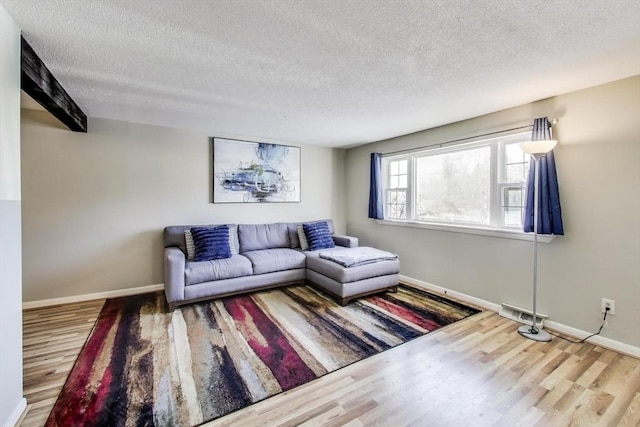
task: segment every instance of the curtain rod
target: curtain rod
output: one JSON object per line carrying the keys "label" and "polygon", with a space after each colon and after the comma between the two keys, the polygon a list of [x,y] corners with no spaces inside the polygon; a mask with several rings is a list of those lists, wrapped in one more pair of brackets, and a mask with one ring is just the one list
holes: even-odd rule
{"label": "curtain rod", "polygon": [[[413,148],[394,151],[393,152],[383,153],[383,156],[393,155],[398,154],[421,150],[427,148],[440,148],[444,146],[451,145],[473,139],[500,134],[504,133],[523,129],[532,128],[534,124],[529,124],[531,125],[526,125],[492,132],[448,141],[440,143],[417,147]],[[550,124],[555,125],[559,119],[553,119],[549,121]]]}

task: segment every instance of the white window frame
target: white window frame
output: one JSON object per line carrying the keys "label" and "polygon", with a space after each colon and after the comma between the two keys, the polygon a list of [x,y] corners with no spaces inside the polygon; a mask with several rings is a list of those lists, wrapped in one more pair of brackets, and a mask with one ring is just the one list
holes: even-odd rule
{"label": "white window frame", "polygon": [[[504,224],[503,197],[505,188],[523,185],[523,198],[526,194],[526,182],[516,183],[504,183],[505,169],[506,145],[528,140],[530,132],[518,132],[487,139],[478,139],[463,144],[437,145],[395,154],[383,155],[383,164],[384,188],[383,192],[384,204],[384,220],[376,220],[382,224],[398,226],[404,226],[504,238],[523,240],[532,240],[531,233],[524,233],[520,227],[509,227]],[[440,154],[475,148],[483,146],[491,146],[490,163],[490,223],[486,225],[456,222],[436,221],[428,221],[417,219],[415,202],[417,188],[415,171],[417,159],[426,155]],[[390,161],[407,160],[408,176],[406,192],[406,219],[390,218],[389,205],[387,201],[389,186],[389,175],[388,166]],[[539,241],[546,242],[553,240],[554,235],[538,235]]]}
{"label": "white window frame", "polygon": [[[396,158],[391,156],[387,161],[383,161],[384,185],[383,197],[384,201],[384,217],[387,218],[400,221],[405,221],[411,219],[413,214],[409,211],[409,207],[412,206],[412,194],[411,187],[412,189],[411,179],[413,167],[412,166],[411,161],[404,156]],[[391,187],[390,179],[392,175],[388,169],[388,164],[394,161],[401,161],[403,160],[407,160],[407,187]],[[391,203],[388,200],[388,196],[391,191],[405,191],[405,214],[406,218],[404,219],[394,217],[393,218],[389,209]],[[396,207],[401,204],[395,203]]]}

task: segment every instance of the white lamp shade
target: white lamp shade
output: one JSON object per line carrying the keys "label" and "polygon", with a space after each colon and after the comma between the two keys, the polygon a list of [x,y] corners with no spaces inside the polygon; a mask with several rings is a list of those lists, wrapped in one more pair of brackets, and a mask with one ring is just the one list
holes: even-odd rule
{"label": "white lamp shade", "polygon": [[532,155],[535,154],[544,154],[549,152],[557,145],[557,140],[538,140],[534,141],[530,141],[524,142],[519,144],[520,149],[525,152]]}

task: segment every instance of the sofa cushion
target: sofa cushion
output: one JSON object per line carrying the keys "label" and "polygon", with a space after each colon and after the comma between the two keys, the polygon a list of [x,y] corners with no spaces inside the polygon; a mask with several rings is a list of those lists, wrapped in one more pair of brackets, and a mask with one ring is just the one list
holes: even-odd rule
{"label": "sofa cushion", "polygon": [[333,248],[335,245],[331,237],[328,226],[326,222],[320,222],[318,223],[307,223],[303,224],[305,235],[309,245],[309,249],[313,251],[321,249]]}
{"label": "sofa cushion", "polygon": [[187,262],[185,266],[185,285],[189,285],[218,280],[227,279],[251,275],[253,271],[251,263],[248,259],[241,255],[234,255],[229,258],[197,262]]}
{"label": "sofa cushion", "polygon": [[231,254],[229,242],[229,227],[224,225],[212,228],[204,227],[195,227],[191,229],[195,250],[193,261],[205,261],[215,259],[231,258]]}
{"label": "sofa cushion", "polygon": [[306,257],[302,252],[286,248],[276,248],[274,249],[268,249],[246,252],[242,254],[249,259],[252,265],[254,274],[261,274],[279,271],[295,269],[302,269],[306,267]]}
{"label": "sofa cushion", "polygon": [[300,243],[298,235],[298,226],[301,226],[302,224],[289,223],[288,226],[288,230],[290,242],[290,248],[295,249],[300,247]]}
{"label": "sofa cushion", "polygon": [[278,248],[289,248],[290,244],[287,224],[283,223],[275,223],[273,224],[242,224],[238,225],[238,233],[240,244],[239,252],[243,253],[256,250]]}

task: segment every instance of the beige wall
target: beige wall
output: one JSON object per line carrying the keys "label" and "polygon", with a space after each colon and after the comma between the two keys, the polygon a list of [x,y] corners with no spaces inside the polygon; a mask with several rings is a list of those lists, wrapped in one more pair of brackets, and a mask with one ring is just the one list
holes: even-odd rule
{"label": "beige wall", "polygon": [[550,319],[585,331],[596,331],[601,323],[600,302],[602,297],[616,300],[616,315],[611,317],[602,335],[634,346],[640,346],[640,76],[572,93],[465,121],[348,150],[346,163],[347,207],[347,232],[360,237],[360,242],[400,253],[402,274],[496,303],[506,302],[523,307],[531,307],[532,242],[421,229],[381,225],[367,218],[369,159],[370,152],[388,152],[468,137],[532,122],[533,118],[543,116],[561,119],[554,130],[560,144],[555,150],[566,235],[539,247],[539,311],[549,315]]}
{"label": "beige wall", "polygon": [[90,118],[88,134],[73,133],[63,129],[44,112],[23,110],[22,137],[24,301],[30,301],[163,283],[162,228],[167,225],[229,222],[254,223],[334,218],[338,232],[344,232],[346,214],[343,189],[345,151],[304,145],[301,151],[302,186],[301,203],[242,204],[211,204],[211,144],[209,136],[175,129]]}
{"label": "beige wall", "polygon": [[26,405],[23,395],[22,365],[21,254],[20,146],[20,30],[3,6],[0,4],[0,290],[1,294],[0,303],[0,426],[14,425]]}

